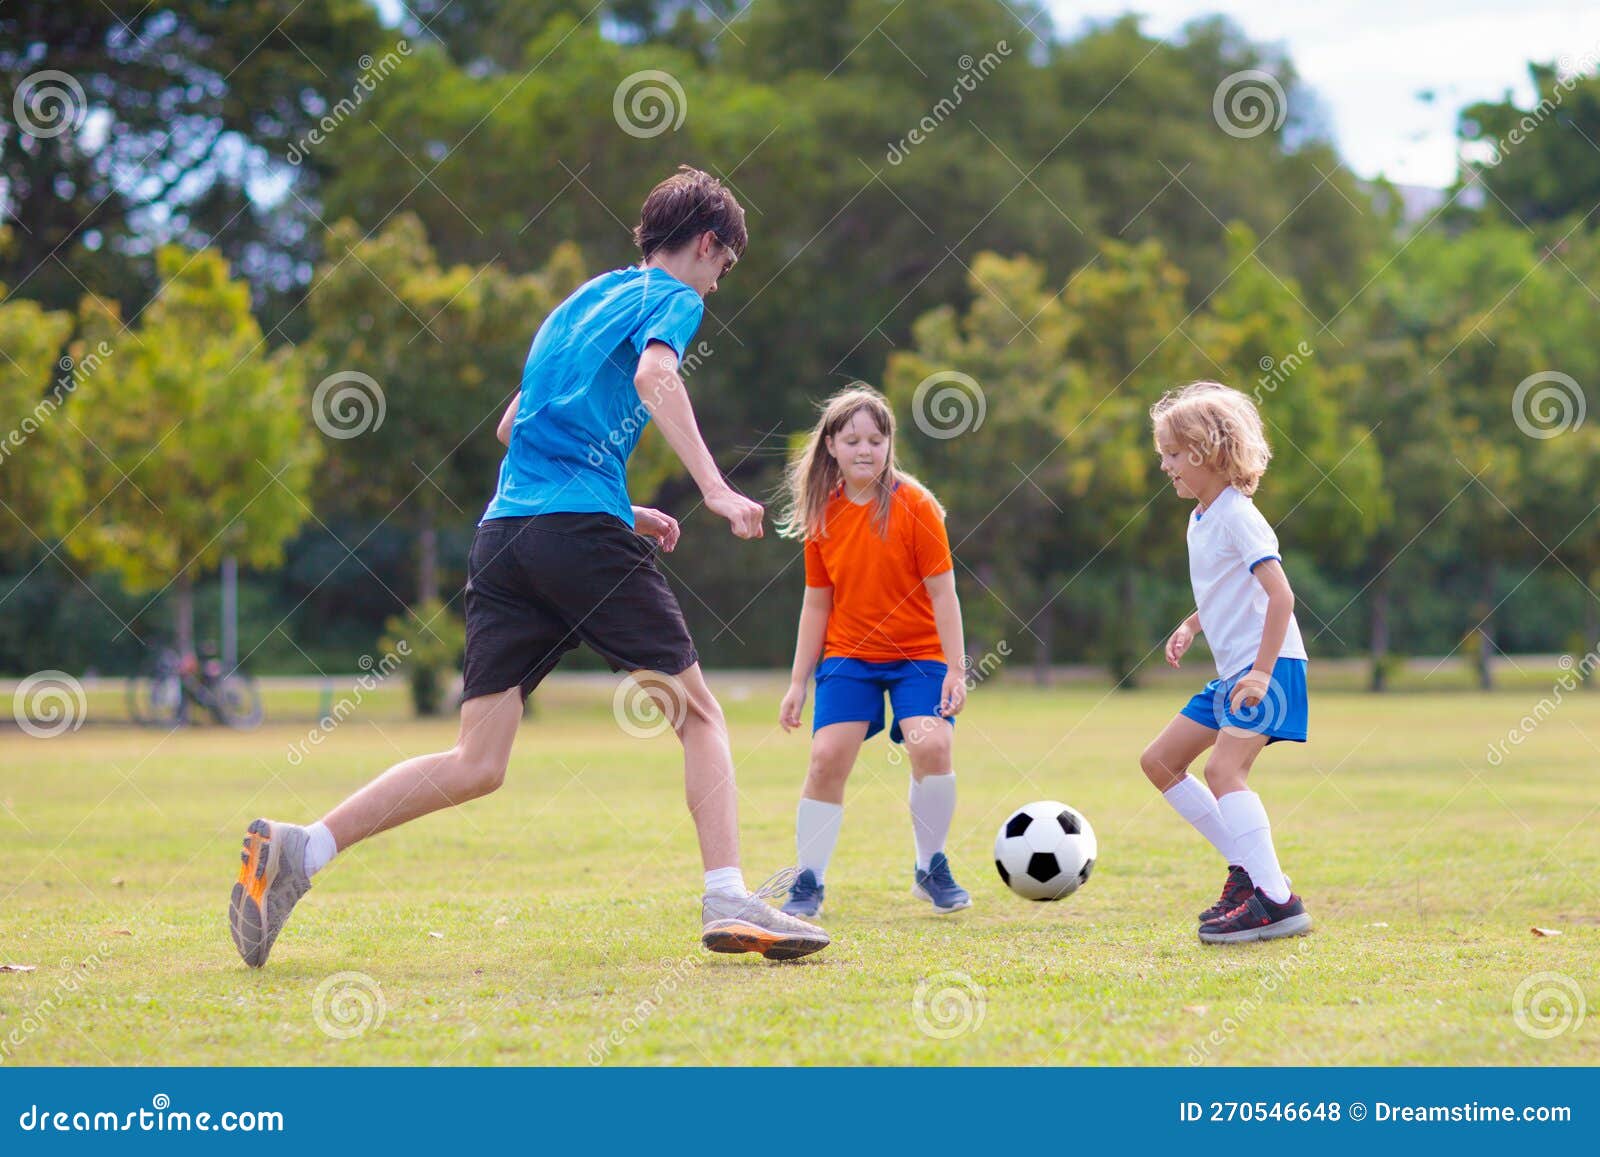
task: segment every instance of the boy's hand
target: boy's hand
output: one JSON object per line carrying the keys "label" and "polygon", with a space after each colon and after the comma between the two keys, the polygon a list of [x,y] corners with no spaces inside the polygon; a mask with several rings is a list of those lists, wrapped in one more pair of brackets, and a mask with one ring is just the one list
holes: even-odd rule
{"label": "boy's hand", "polygon": [[632,508],[635,520],[635,532],[641,535],[658,539],[664,551],[671,552],[675,547],[680,535],[680,529],[678,520],[656,509],[636,506]]}
{"label": "boy's hand", "polygon": [[1167,641],[1165,650],[1166,660],[1173,668],[1179,668],[1181,658],[1194,641],[1195,633],[1184,621],[1171,635]]}
{"label": "boy's hand", "polygon": [[780,725],[786,733],[801,725],[801,714],[807,695],[806,685],[802,682],[792,683],[781,701],[779,716]]}
{"label": "boy's hand", "polygon": [[950,669],[944,679],[941,694],[940,717],[952,718],[962,710],[965,704],[967,693],[965,678],[965,672],[959,669]]}
{"label": "boy's hand", "polygon": [[1238,680],[1233,690],[1230,699],[1230,708],[1235,714],[1246,708],[1253,708],[1267,697],[1271,683],[1271,673],[1260,670],[1252,670]]}
{"label": "boy's hand", "polygon": [[705,504],[712,512],[728,520],[735,536],[745,540],[764,537],[763,517],[765,511],[762,505],[727,487],[706,497]]}

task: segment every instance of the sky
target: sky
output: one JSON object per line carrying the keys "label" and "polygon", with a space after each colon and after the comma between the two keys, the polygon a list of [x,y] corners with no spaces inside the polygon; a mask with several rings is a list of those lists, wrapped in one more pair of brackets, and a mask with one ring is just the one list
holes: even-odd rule
{"label": "sky", "polygon": [[[1099,0],[1046,0],[1060,32],[1071,35],[1086,17],[1105,20],[1131,10],[1146,16],[1145,33],[1173,37],[1191,19],[1217,13],[1229,16],[1251,40],[1283,46],[1301,79],[1313,89],[1332,126],[1342,156],[1357,174],[1370,179],[1382,174],[1397,183],[1442,187],[1452,183],[1456,170],[1455,124],[1459,109],[1478,100],[1501,100],[1508,91],[1526,108],[1533,96],[1525,65],[1531,60],[1571,62],[1592,73],[1600,63],[1600,0],[1219,0],[1141,0],[1111,4]],[[1426,89],[1436,94],[1431,104],[1417,98]]]}

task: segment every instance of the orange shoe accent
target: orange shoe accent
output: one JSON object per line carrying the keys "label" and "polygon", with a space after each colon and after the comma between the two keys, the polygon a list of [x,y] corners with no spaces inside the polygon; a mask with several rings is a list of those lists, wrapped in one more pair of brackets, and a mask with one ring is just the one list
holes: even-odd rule
{"label": "orange shoe accent", "polygon": [[270,837],[251,832],[243,841],[245,850],[241,857],[241,867],[237,883],[245,888],[250,899],[259,906],[263,904],[267,883],[267,861],[270,854]]}

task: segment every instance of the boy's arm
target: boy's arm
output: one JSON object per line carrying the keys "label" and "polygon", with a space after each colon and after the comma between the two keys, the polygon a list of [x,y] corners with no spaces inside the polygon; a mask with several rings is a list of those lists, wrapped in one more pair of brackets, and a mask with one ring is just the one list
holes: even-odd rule
{"label": "boy's arm", "polygon": [[703,495],[707,507],[730,522],[735,535],[741,538],[762,537],[763,507],[733,490],[723,477],[701,435],[686,388],[677,371],[678,359],[672,348],[663,342],[651,341],[641,356],[634,383],[641,402],[659,426],[666,440],[690,474]]}
{"label": "boy's arm", "polygon": [[509,446],[512,428],[520,403],[521,390],[519,390],[513,397],[500,420],[497,431],[497,438],[504,444]]}

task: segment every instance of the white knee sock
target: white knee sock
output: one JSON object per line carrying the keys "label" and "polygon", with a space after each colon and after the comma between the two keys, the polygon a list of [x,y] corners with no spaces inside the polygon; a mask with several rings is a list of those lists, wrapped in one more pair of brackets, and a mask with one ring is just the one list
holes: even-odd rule
{"label": "white knee sock", "polygon": [[811,870],[820,884],[823,880],[837,842],[842,823],[842,805],[802,797],[798,806],[796,827],[797,865],[800,870]]}
{"label": "white knee sock", "polygon": [[912,779],[908,800],[913,822],[917,868],[927,871],[933,854],[944,851],[956,804],[956,777],[954,773]]}
{"label": "white knee sock", "polygon": [[705,870],[704,889],[707,894],[720,893],[742,897],[748,895],[740,868],[736,866]]}
{"label": "white knee sock", "polygon": [[1168,803],[1217,849],[1230,866],[1240,864],[1235,852],[1235,842],[1220,812],[1217,799],[1205,785],[1192,775],[1186,774],[1177,784],[1162,793]]}
{"label": "white knee sock", "polygon": [[309,837],[304,854],[303,867],[308,877],[313,875],[333,859],[337,852],[336,842],[330,831],[323,822],[319,821],[307,827]]}
{"label": "white knee sock", "polygon": [[1290,890],[1280,867],[1272,841],[1269,819],[1258,795],[1248,789],[1223,795],[1217,801],[1221,816],[1233,838],[1238,862],[1249,873],[1252,883],[1276,903],[1282,903],[1290,896]]}

